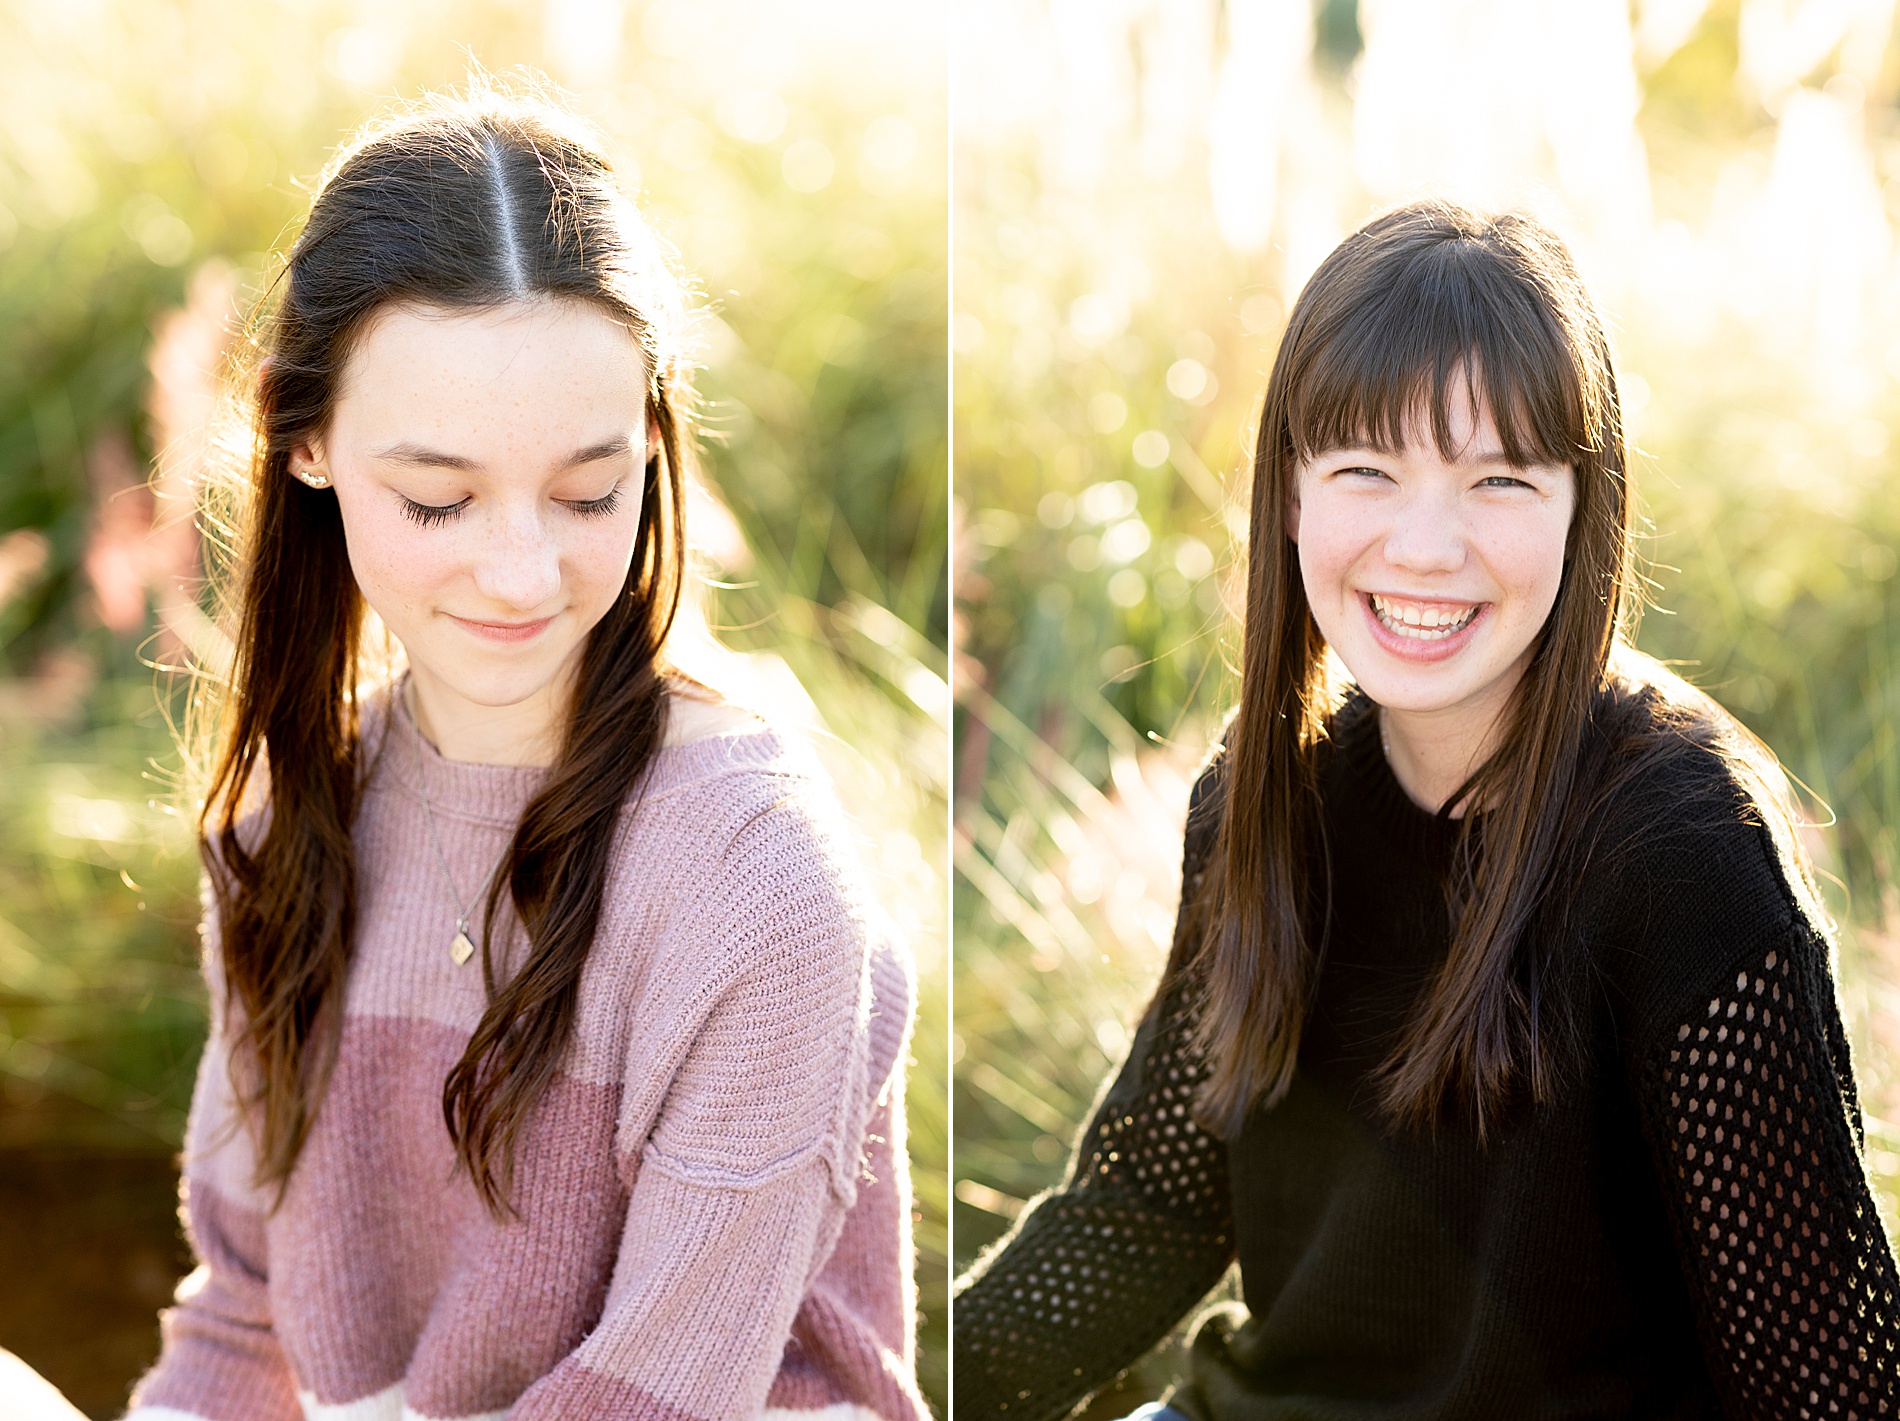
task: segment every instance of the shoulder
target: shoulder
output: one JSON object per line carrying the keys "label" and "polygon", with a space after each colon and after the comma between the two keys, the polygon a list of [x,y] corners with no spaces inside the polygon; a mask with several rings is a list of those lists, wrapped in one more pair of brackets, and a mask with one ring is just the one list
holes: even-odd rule
{"label": "shoulder", "polygon": [[1785,778],[1770,751],[1708,697],[1672,677],[1668,683],[1615,684],[1600,694],[1592,712],[1579,769],[1579,799],[1572,819],[1593,860],[1617,864],[1636,880],[1778,884],[1784,898],[1794,890],[1782,868],[1799,866],[1799,848],[1791,840],[1795,816]]}
{"label": "shoulder", "polygon": [[[1196,776],[1191,789],[1184,831],[1184,878],[1198,878],[1210,857],[1225,815],[1230,758],[1226,742],[1228,726],[1224,725]],[[1184,882],[1184,896],[1189,885]]]}
{"label": "shoulder", "polygon": [[[916,997],[909,954],[863,874],[855,832],[813,750],[796,736],[766,727],[666,747],[623,817],[621,881],[662,922],[656,939],[630,918],[624,958],[637,981],[628,1046],[624,1120],[664,1119],[651,1138],[654,1150],[694,1177],[732,1182],[785,1168],[792,1137],[824,1150],[839,1195],[853,1197],[863,1125],[873,1099],[900,1077]],[[650,896],[650,875],[663,875],[669,886],[662,902]],[[734,1120],[749,1120],[755,1134],[734,1137]]]}
{"label": "shoulder", "polygon": [[709,737],[749,734],[766,728],[762,718],[745,708],[709,692],[701,693],[696,684],[669,693],[665,744],[669,747],[686,745]]}
{"label": "shoulder", "polygon": [[1769,751],[1711,700],[1672,678],[1613,686],[1596,705],[1585,751],[1570,862],[1569,908],[1575,923],[1596,945],[1600,966],[1636,1002],[1666,1003],[1732,973],[1733,965],[1797,941],[1825,942],[1827,926],[1798,839],[1786,782]]}
{"label": "shoulder", "polygon": [[882,922],[863,875],[857,835],[815,753],[799,736],[749,719],[747,728],[669,745],[658,754],[645,781],[623,811],[620,869],[631,884],[648,883],[661,874],[670,882],[678,913],[700,936],[721,941],[742,959],[763,951],[782,962],[805,952],[841,953],[854,959],[866,956]]}
{"label": "shoulder", "polygon": [[730,815],[748,816],[761,802],[803,805],[813,814],[826,813],[835,800],[828,777],[810,743],[792,730],[733,708],[689,701],[693,709],[682,712],[678,697],[668,715],[673,724],[622,813],[634,816],[657,813],[696,815],[703,838]]}
{"label": "shoulder", "polygon": [[[1210,855],[1225,815],[1228,793],[1230,758],[1227,741],[1234,722],[1231,716],[1220,731],[1193,784],[1186,823],[1184,861],[1192,870],[1204,865]],[[1328,715],[1327,734],[1314,749],[1313,770],[1321,774],[1333,756],[1336,744],[1359,728],[1372,709],[1371,701],[1355,689]]]}

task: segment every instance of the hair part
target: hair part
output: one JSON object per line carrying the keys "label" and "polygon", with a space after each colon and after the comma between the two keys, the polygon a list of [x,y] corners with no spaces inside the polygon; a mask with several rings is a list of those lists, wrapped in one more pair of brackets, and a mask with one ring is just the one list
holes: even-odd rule
{"label": "hair part", "polygon": [[[254,432],[235,520],[242,531],[225,595],[233,603],[234,653],[218,753],[198,829],[219,921],[232,1080],[257,1144],[257,1183],[282,1190],[306,1140],[334,1062],[358,905],[352,831],[365,772],[361,735],[365,605],[350,569],[337,500],[290,477],[291,449],[328,429],[351,351],[377,313],[401,302],[465,311],[543,299],[589,302],[626,327],[649,372],[645,416],[659,446],[645,464],[640,520],[625,589],[585,639],[562,743],[544,784],[527,806],[486,904],[483,959],[487,1009],[444,1087],[443,1114],[461,1166],[492,1213],[509,1213],[514,1153],[525,1122],[552,1079],[573,1031],[580,977],[596,929],[617,819],[663,739],[667,713],[664,648],[684,586],[684,510],[692,391],[683,346],[684,296],[659,244],[622,192],[598,140],[545,98],[508,96],[486,86],[464,99],[438,98],[369,130],[343,151],[321,179],[309,217],[274,285],[255,382]],[[527,932],[526,960],[504,982],[495,950],[510,902]]]}

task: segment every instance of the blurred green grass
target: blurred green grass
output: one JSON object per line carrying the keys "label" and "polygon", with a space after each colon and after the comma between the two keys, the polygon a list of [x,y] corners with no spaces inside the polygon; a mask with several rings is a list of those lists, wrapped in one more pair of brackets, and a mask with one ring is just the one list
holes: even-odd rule
{"label": "blurred green grass", "polygon": [[[958,139],[955,404],[957,556],[953,942],[955,959],[953,1267],[964,1269],[1036,1193],[1059,1182],[1075,1135],[1161,971],[1171,927],[1188,784],[1233,697],[1237,537],[1244,537],[1245,471],[1257,405],[1300,271],[1288,251],[1316,205],[1348,229],[1371,210],[1366,192],[1302,176],[1301,146],[1350,161],[1350,140],[1284,139],[1273,245],[1256,255],[1233,251],[1215,230],[1202,151],[1189,143],[1175,169],[1122,161],[1192,106],[1153,77],[1194,42],[1187,17],[1176,32],[1130,32],[1129,92],[1101,95],[1101,112],[1130,126],[1102,139],[1115,157],[1085,180],[1062,135],[969,113]],[[1653,602],[1638,644],[1678,665],[1760,735],[1799,779],[1815,826],[1807,835],[1841,929],[1841,980],[1868,1119],[1868,1163],[1891,1233],[1900,1203],[1900,769],[1893,718],[1900,709],[1899,363],[1863,346],[1829,345],[1798,320],[1682,319],[1675,291],[1620,278],[1602,283],[1632,418]],[[1637,71],[1654,204],[1648,242],[1690,244],[1717,195],[1769,166],[1778,116],[1738,76],[1738,5],[1715,3],[1672,57]],[[1890,41],[1864,117],[1887,228],[1897,208],[1895,50]],[[1334,45],[1356,7],[1330,2],[1315,40],[1318,109],[1349,129],[1353,95]],[[1177,1337],[1145,1359],[1087,1414],[1119,1417],[1175,1376]]]}
{"label": "blurred green grass", "polygon": [[[148,367],[157,327],[186,302],[196,272],[228,267],[241,306],[255,301],[330,149],[393,96],[461,83],[472,62],[505,76],[522,64],[554,73],[598,126],[702,297],[702,463],[739,536],[715,540],[707,615],[735,651],[783,662],[803,689],[784,688],[785,709],[804,713],[860,831],[867,868],[918,959],[921,997],[909,1096],[922,1326],[920,1374],[940,1411],[945,1397],[947,1239],[946,216],[942,67],[911,43],[932,17],[842,2],[793,16],[743,0],[599,7],[489,0],[463,6],[249,5],[233,0],[167,0],[141,5],[0,7],[0,505],[0,1146],[61,1156],[177,1149],[204,1023],[196,963],[197,875],[188,824],[172,810],[179,764],[166,722],[177,690],[140,659],[173,657],[150,609],[116,636],[100,625],[99,534],[138,494],[112,495],[190,435]],[[215,280],[198,300],[196,338],[216,344]],[[26,1295],[19,1304],[43,1312],[65,1294]],[[78,1339],[97,1323],[75,1313],[62,1326]]]}
{"label": "blurred green grass", "polygon": [[196,953],[197,868],[181,821],[154,805],[161,788],[143,770],[172,749],[146,673],[127,655],[115,676],[104,678],[73,722],[54,730],[15,718],[0,723],[0,749],[8,769],[0,778],[0,980],[0,1148],[22,1148],[54,1139],[66,1146],[170,1151],[179,1144],[205,1021]]}

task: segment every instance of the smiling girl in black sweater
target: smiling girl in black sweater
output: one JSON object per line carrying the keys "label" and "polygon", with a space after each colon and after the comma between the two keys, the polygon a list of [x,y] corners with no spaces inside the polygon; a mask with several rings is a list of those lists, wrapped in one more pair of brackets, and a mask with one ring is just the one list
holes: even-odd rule
{"label": "smiling girl in black sweater", "polygon": [[1900,1279],[1861,1164],[1862,1122],[1821,913],[1774,758],[1715,704],[1628,646],[1630,489],[1614,373],[1600,322],[1560,240],[1534,221],[1424,202],[1375,218],[1324,261],[1297,301],[1268,386],[1255,462],[1240,706],[1191,801],[1175,947],[1128,1059],[1085,1132],[1064,1186],[1039,1200],[964,1281],[955,1309],[957,1415],[1056,1418],[1154,1344],[1238,1261],[1247,1305],[1205,1320],[1169,1409],[1200,1421],[1502,1417],[1874,1417],[1900,1414]]}

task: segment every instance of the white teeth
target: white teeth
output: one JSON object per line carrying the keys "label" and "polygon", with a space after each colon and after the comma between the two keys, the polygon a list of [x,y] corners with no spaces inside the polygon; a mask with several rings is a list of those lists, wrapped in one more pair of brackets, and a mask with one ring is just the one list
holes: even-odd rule
{"label": "white teeth", "polygon": [[1473,604],[1456,613],[1436,607],[1422,607],[1412,604],[1394,604],[1376,595],[1371,597],[1372,606],[1381,623],[1396,634],[1411,639],[1430,641],[1444,640],[1467,626],[1477,614],[1482,604]]}

